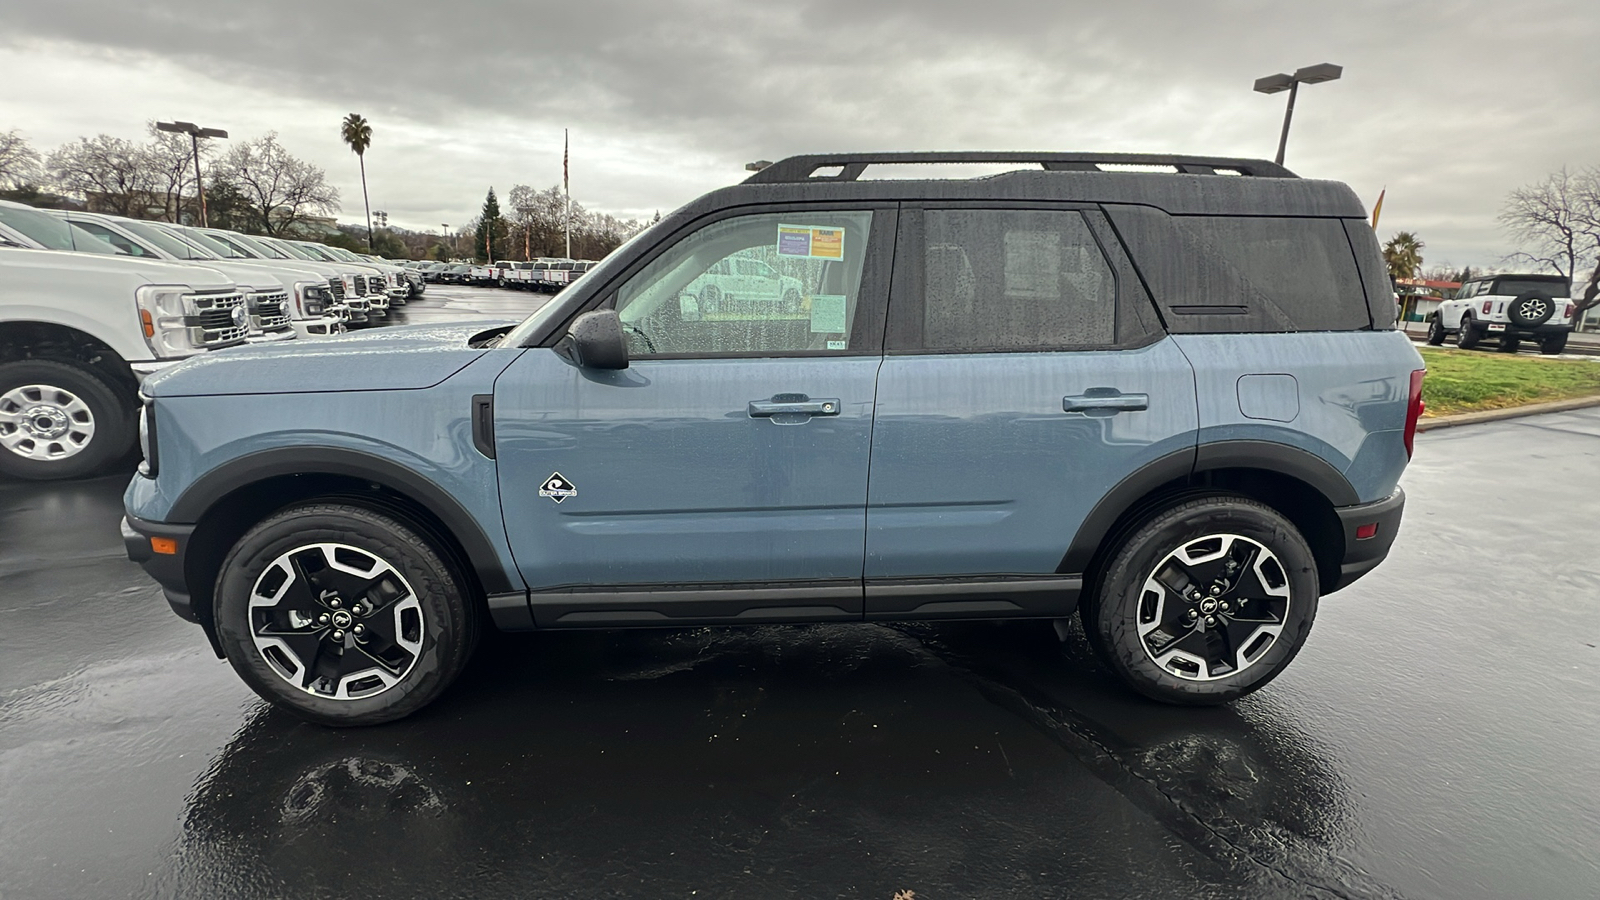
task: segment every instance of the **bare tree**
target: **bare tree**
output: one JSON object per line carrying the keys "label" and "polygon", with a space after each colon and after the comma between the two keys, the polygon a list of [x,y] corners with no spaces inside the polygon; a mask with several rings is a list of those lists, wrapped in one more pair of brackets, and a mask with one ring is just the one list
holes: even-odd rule
{"label": "bare tree", "polygon": [[81,138],[76,142],[66,144],[49,154],[46,163],[50,175],[62,191],[82,198],[92,210],[106,211],[125,216],[140,217],[154,198],[146,148],[123,139],[102,134],[93,139]]}
{"label": "bare tree", "polygon": [[338,189],[327,183],[324,170],[293,156],[279,144],[274,131],[263,137],[234,145],[216,167],[217,173],[235,186],[251,205],[254,222],[264,233],[275,235],[290,232],[313,215],[334,213],[340,209]]}
{"label": "bare tree", "polygon": [[28,141],[14,130],[0,133],[0,190],[7,189],[17,190],[36,184],[41,177],[40,156],[31,146]]}
{"label": "bare tree", "polygon": [[1591,259],[1596,259],[1595,266],[1575,307],[1578,314],[1595,306],[1600,295],[1600,235],[1600,169],[1588,168],[1574,174],[1565,167],[1540,182],[1516,189],[1509,196],[1498,218],[1522,248],[1510,258],[1547,266],[1569,280],[1577,280],[1580,267],[1586,267]]}

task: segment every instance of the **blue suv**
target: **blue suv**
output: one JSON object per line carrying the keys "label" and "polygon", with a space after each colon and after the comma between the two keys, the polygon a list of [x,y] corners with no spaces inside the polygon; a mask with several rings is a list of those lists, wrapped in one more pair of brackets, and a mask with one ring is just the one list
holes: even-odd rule
{"label": "blue suv", "polygon": [[[399,719],[435,699],[465,667],[480,631],[939,619],[1066,618],[1077,613],[1103,662],[1143,695],[1183,705],[1227,702],[1269,682],[1305,643],[1319,602],[1381,563],[1398,530],[1423,372],[1412,342],[1392,329],[1392,295],[1375,237],[1353,192],[1258,160],[1135,155],[919,153],[791,157],[668,215],[522,322],[407,327],[295,346],[260,346],[209,354],[146,380],[142,422],[145,461],[126,492],[126,548],[257,693],[309,720],[338,726]],[[875,164],[1013,163],[1017,170],[987,178],[861,179]]]}

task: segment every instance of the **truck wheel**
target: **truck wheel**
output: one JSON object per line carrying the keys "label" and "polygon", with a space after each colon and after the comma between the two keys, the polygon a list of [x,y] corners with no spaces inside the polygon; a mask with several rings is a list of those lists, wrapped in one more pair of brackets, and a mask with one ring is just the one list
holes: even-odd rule
{"label": "truck wheel", "polygon": [[1436,314],[1434,317],[1429,320],[1429,326],[1427,338],[1427,345],[1438,346],[1443,344],[1446,336],[1442,323]]}
{"label": "truck wheel", "polygon": [[1460,349],[1472,349],[1480,342],[1482,335],[1475,326],[1471,318],[1464,316],[1461,321],[1457,344]]}
{"label": "truck wheel", "polygon": [[1562,333],[1545,338],[1541,341],[1540,348],[1541,354],[1548,355],[1556,355],[1564,352],[1567,342],[1568,334]]}
{"label": "truck wheel", "polygon": [[1185,501],[1153,517],[1115,550],[1096,591],[1079,611],[1091,644],[1103,662],[1134,690],[1159,701],[1187,705],[1210,705],[1231,701],[1268,683],[1292,660],[1308,636],[1319,601],[1318,571],[1312,552],[1296,528],[1278,512],[1258,502],[1235,496],[1213,496]]}
{"label": "truck wheel", "polygon": [[1500,339],[1498,343],[1498,349],[1500,352],[1515,353],[1520,349],[1520,338],[1514,334],[1504,334]]}
{"label": "truck wheel", "polygon": [[320,501],[287,509],[255,525],[235,544],[223,564],[216,586],[215,617],[219,638],[230,663],[249,686],[267,700],[308,721],[331,726],[371,725],[395,720],[415,712],[442,694],[465,667],[476,638],[476,609],[468,597],[464,580],[443,554],[400,519],[359,506]]}
{"label": "truck wheel", "polygon": [[0,474],[30,480],[51,480],[97,474],[129,454],[137,438],[135,406],[100,374],[83,363],[42,359],[28,359],[0,364]]}

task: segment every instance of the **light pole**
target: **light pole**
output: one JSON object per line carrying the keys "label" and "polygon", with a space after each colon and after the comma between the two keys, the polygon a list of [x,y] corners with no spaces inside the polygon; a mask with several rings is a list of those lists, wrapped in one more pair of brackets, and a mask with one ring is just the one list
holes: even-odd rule
{"label": "light pole", "polygon": [[454,241],[449,232],[449,227],[447,223],[442,223],[441,226],[442,232],[442,236],[450,239],[450,245],[447,251],[452,256],[454,252]]}
{"label": "light pole", "polygon": [[198,149],[198,141],[200,137],[228,139],[228,131],[212,128],[203,128],[189,122],[157,122],[156,127],[159,131],[188,134],[191,138],[197,184],[197,189],[201,209],[202,227],[208,227],[208,216],[203,188]]}
{"label": "light pole", "polygon": [[1286,145],[1299,83],[1312,84],[1340,79],[1343,67],[1334,64],[1324,63],[1298,69],[1293,75],[1282,73],[1257,79],[1253,90],[1266,94],[1278,93],[1284,90],[1290,91],[1275,162],[1281,166],[1284,161]]}

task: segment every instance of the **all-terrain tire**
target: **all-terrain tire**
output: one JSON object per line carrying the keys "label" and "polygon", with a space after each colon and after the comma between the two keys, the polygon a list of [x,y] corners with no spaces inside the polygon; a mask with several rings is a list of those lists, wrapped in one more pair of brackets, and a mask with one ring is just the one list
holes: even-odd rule
{"label": "all-terrain tire", "polygon": [[1540,353],[1544,355],[1558,355],[1565,351],[1568,339],[1567,333],[1560,333],[1543,339],[1540,343]]}
{"label": "all-terrain tire", "polygon": [[1433,346],[1440,346],[1445,342],[1446,333],[1439,317],[1436,315],[1429,320],[1429,326],[1426,344]]}
{"label": "all-terrain tire", "polygon": [[1506,313],[1511,322],[1520,327],[1536,327],[1543,324],[1554,316],[1557,302],[1549,295],[1538,291],[1527,291],[1519,295],[1506,305]]}
{"label": "all-terrain tire", "polygon": [[1457,345],[1461,349],[1471,349],[1477,346],[1482,338],[1482,332],[1476,328],[1471,318],[1463,316],[1458,333]]}
{"label": "all-terrain tire", "polygon": [[[129,454],[137,439],[137,411],[131,391],[117,387],[94,368],[73,360],[27,359],[0,364],[0,475],[38,481],[82,477],[102,473]],[[31,422],[24,422],[22,416],[33,409],[39,412]],[[55,427],[39,429],[54,420]]]}
{"label": "all-terrain tire", "polygon": [[[1318,572],[1312,551],[1299,531],[1281,514],[1264,504],[1243,497],[1214,495],[1182,501],[1155,515],[1131,533],[1116,550],[1079,612],[1091,644],[1102,661],[1131,689],[1159,701],[1183,705],[1212,705],[1228,702],[1266,685],[1284,669],[1302,647],[1314,620],[1320,594]],[[1223,624],[1199,635],[1235,661],[1249,659],[1237,665],[1226,660],[1181,676],[1174,662],[1163,668],[1140,629],[1165,615],[1177,616],[1190,601],[1180,594],[1151,590],[1150,584],[1171,584],[1172,559],[1213,541],[1223,550],[1213,561],[1260,548],[1260,571],[1247,562],[1243,567],[1261,580],[1247,583],[1243,580],[1217,594],[1201,591],[1194,602],[1232,600],[1237,622],[1216,611]],[[1250,595],[1267,585],[1281,593],[1276,636],[1264,645],[1258,642],[1267,634],[1237,601],[1261,602]],[[1217,645],[1232,633],[1245,634],[1237,647]]]}
{"label": "all-terrain tire", "polygon": [[[287,508],[260,522],[239,539],[223,563],[216,585],[214,607],[218,636],[229,661],[241,678],[263,698],[305,720],[329,726],[361,726],[393,721],[412,714],[441,695],[463,670],[478,639],[478,612],[462,576],[449,558],[400,517],[349,503],[315,502]],[[384,670],[394,683],[360,696],[337,697],[378,676],[359,676],[363,670],[379,671],[376,660],[350,629],[333,639],[338,612],[355,613],[366,605],[367,641],[379,641],[391,615],[394,634],[407,638],[415,650],[387,654],[394,668]],[[344,586],[367,578],[339,569],[334,563],[378,573],[379,585],[367,591]],[[280,634],[297,642],[278,649],[262,646]],[[252,599],[280,598],[278,604],[251,609]],[[320,628],[317,619],[332,612],[336,619]],[[361,624],[363,617],[346,615],[345,621]],[[385,648],[374,644],[380,658]]]}

